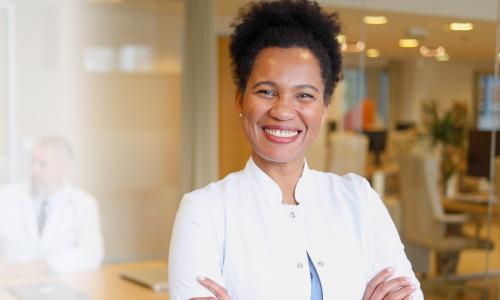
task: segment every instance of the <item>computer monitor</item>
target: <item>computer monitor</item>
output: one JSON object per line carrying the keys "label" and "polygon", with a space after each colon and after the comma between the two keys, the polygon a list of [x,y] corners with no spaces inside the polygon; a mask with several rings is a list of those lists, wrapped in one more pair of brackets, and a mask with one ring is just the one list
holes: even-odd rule
{"label": "computer monitor", "polygon": [[374,152],[375,156],[375,164],[376,166],[380,166],[381,162],[381,155],[383,151],[384,151],[386,147],[387,135],[387,131],[385,130],[371,130],[367,131],[364,131],[364,134],[368,136],[369,142],[369,151],[370,151]]}
{"label": "computer monitor", "polygon": [[407,121],[400,121],[396,123],[396,130],[399,131],[403,131],[407,130],[412,129],[415,127],[415,122]]}
{"label": "computer monitor", "polygon": [[[491,131],[470,130],[469,133],[468,152],[467,157],[467,175],[471,176],[480,177],[484,177],[489,179],[490,175],[490,165]],[[497,131],[496,138],[495,152],[495,156],[500,155],[500,138],[499,131]]]}

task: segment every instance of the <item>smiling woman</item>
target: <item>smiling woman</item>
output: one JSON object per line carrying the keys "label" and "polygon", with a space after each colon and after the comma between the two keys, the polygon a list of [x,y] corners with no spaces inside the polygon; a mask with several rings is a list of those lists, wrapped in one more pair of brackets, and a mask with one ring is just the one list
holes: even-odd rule
{"label": "smiling woman", "polygon": [[301,48],[280,48],[276,47],[262,50],[255,62],[244,92],[239,94],[239,109],[242,114],[243,127],[246,135],[252,146],[254,161],[261,166],[265,161],[279,163],[293,163],[303,165],[305,151],[317,135],[321,124],[325,118],[326,107],[324,103],[324,86],[320,70],[319,62],[309,50]]}
{"label": "smiling woman", "polygon": [[280,0],[251,3],[243,9],[235,24],[230,47],[234,77],[237,87],[237,102],[243,129],[252,149],[252,156],[244,169],[206,187],[184,195],[176,218],[171,245],[169,263],[169,283],[170,299],[251,299],[364,299],[423,299],[418,282],[407,259],[395,228],[379,197],[370,187],[365,179],[352,174],[344,176],[310,170],[304,158],[304,153],[317,136],[336,84],[339,80],[342,61],[340,47],[336,39],[340,29],[336,14],[328,14],[315,2],[303,0]]}

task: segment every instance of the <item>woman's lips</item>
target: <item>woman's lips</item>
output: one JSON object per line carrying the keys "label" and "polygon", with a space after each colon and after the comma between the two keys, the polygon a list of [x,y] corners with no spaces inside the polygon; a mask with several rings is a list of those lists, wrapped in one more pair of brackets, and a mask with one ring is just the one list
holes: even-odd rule
{"label": "woman's lips", "polygon": [[291,127],[280,126],[276,126],[264,126],[262,127],[265,137],[269,140],[276,143],[285,144],[291,143],[295,141],[299,136],[302,131],[299,129]]}

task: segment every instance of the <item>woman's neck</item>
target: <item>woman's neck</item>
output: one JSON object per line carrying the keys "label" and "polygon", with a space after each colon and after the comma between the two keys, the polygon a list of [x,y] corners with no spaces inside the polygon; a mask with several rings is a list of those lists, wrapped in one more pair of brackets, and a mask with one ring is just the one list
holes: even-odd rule
{"label": "woman's neck", "polygon": [[297,202],[294,194],[296,185],[302,174],[304,166],[304,160],[303,158],[295,160],[291,162],[283,163],[278,163],[266,160],[259,156],[254,153],[252,157],[257,166],[267,174],[271,179],[277,183],[281,190],[283,199],[282,200],[282,204],[292,204],[296,206]]}

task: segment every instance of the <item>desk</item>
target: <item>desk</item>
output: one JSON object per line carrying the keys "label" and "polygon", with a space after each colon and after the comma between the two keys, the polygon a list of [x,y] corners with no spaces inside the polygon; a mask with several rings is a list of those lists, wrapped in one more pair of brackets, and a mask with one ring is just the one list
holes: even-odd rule
{"label": "desk", "polygon": [[[470,201],[463,201],[454,199],[446,198],[446,196],[443,200],[443,205],[444,209],[448,211],[476,215],[480,217],[486,217],[488,213],[488,205],[484,203],[477,203]],[[493,219],[500,220],[500,211],[498,203],[494,203],[492,206],[492,211]]]}
{"label": "desk", "polygon": [[140,268],[150,268],[167,267],[166,262],[158,261],[150,261],[152,262],[130,263],[107,265],[96,271],[75,274],[56,276],[52,276],[48,275],[44,276],[30,276],[19,278],[0,279],[0,299],[5,300],[17,300],[4,288],[8,286],[21,284],[40,283],[49,283],[57,282],[66,284],[86,294],[93,300],[168,300],[167,292],[158,294],[149,289],[125,280],[120,277],[120,273],[129,270]]}

